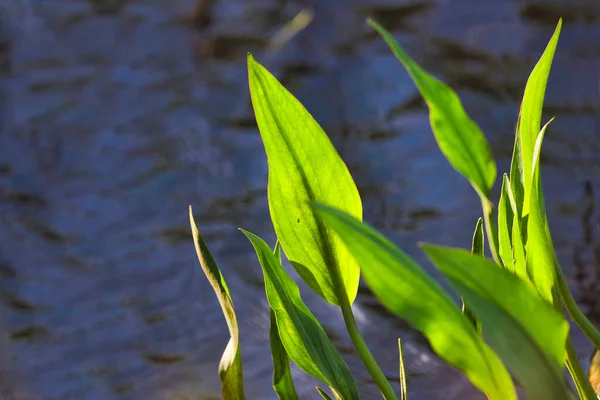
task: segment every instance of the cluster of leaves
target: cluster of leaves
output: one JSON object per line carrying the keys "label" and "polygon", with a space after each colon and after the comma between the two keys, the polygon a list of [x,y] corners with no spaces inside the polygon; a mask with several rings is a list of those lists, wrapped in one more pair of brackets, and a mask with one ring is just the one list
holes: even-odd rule
{"label": "cluster of leaves", "polygon": [[[502,188],[496,215],[490,194],[496,178],[496,165],[484,134],[465,111],[456,93],[409,58],[389,32],[375,22],[371,22],[413,79],[429,108],[431,126],[439,147],[452,166],[470,182],[481,200],[483,218],[477,222],[471,251],[423,243],[421,247],[463,301],[462,311],[452,298],[420,265],[375,229],[362,222],[362,206],[359,193],[347,167],[320,126],[298,100],[281,85],[273,75],[248,55],[248,74],[253,107],[269,164],[268,199],[271,218],[278,240],[274,250],[259,237],[242,229],[254,248],[263,272],[266,296],[270,307],[270,338],[274,369],[273,387],[280,399],[298,399],[290,371],[290,360],[307,373],[329,387],[336,399],[359,399],[358,388],[349,369],[301,297],[298,287],[282,266],[281,249],[305,283],[323,299],[341,308],[348,334],[385,399],[398,398],[372,356],[357,328],[351,306],[356,297],[360,273],[376,297],[391,311],[423,333],[438,356],[461,371],[491,400],[517,399],[513,378],[521,385],[530,399],[560,400],[576,398],[565,378],[564,365],[570,372],[580,399],[597,399],[574,353],[569,337],[569,325],[563,313],[563,305],[596,346],[600,345],[599,335],[573,301],[555,254],[546,217],[540,170],[540,151],[547,125],[541,127],[544,93],[561,26],[560,21],[547,47],[528,79],[520,111],[510,172],[502,176]],[[224,399],[244,399],[238,326],[228,288],[214,260],[198,232],[190,208],[190,219],[199,260],[221,303],[231,335],[219,368]],[[403,364],[401,355],[401,398],[407,398]],[[492,260],[485,258],[484,245],[486,237]],[[316,388],[325,400],[331,397],[321,388]]]}

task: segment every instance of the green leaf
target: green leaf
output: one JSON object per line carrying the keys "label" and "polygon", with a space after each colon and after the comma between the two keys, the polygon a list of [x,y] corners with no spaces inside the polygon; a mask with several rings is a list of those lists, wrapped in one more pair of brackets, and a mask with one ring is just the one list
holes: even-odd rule
{"label": "green leaf", "polygon": [[477,220],[476,226],[472,240],[472,254],[478,255],[484,257],[484,241],[483,222],[481,217]]}
{"label": "green leaf", "polygon": [[[472,254],[478,255],[484,257],[484,243],[483,222],[481,216],[477,221],[472,240]],[[478,332],[481,333],[481,326],[479,322],[476,317],[462,298],[462,312],[465,316],[473,325]]]}
{"label": "green leaf", "polygon": [[562,25],[562,19],[560,19],[554,32],[543,54],[534,68],[527,82],[521,106],[517,128],[511,168],[511,180],[513,192],[518,206],[522,207],[518,215],[525,217],[529,213],[532,167],[531,160],[533,159],[534,145],[541,126],[541,119],[545,92],[550,71]]}
{"label": "green leaf", "polygon": [[191,205],[189,208],[189,218],[195,246],[198,258],[201,266],[209,282],[213,288],[220,304],[228,326],[230,335],[230,339],[222,356],[219,366],[219,377],[222,383],[222,394],[224,400],[241,400],[245,399],[243,384],[242,363],[239,341],[239,333],[237,320],[231,297],[226,283],[224,278],[208,248],[200,235],[194,220]]}
{"label": "green leaf", "polygon": [[539,133],[534,148],[532,167],[532,178],[530,194],[530,212],[527,224],[528,238],[526,245],[527,262],[527,270],[528,274],[541,296],[548,301],[553,303],[555,299],[556,290],[556,273],[554,266],[557,262],[557,260],[547,221],[541,180],[539,160],[541,147],[546,129],[552,120],[550,120],[542,129]]}
{"label": "green leaf", "polygon": [[565,360],[565,346],[568,334],[569,325],[562,315],[554,309],[552,305],[538,296],[534,289],[517,277],[488,260],[474,256],[463,250],[433,245],[422,245],[423,249],[436,266],[445,276],[453,288],[466,299],[482,324],[486,340],[498,354],[513,373],[527,392],[529,399],[540,399],[550,400],[569,399],[571,395],[564,379],[563,365]]}
{"label": "green leaf", "polygon": [[408,400],[407,389],[406,375],[405,368],[403,353],[402,344],[400,337],[398,340],[399,356],[399,374],[400,382],[401,396],[401,400]]}
{"label": "green leaf", "polygon": [[317,391],[324,400],[332,400],[330,396],[321,388],[320,387],[316,387],[316,389]]}
{"label": "green leaf", "polygon": [[[340,208],[359,219],[362,219],[362,204],[357,188],[345,164],[320,126],[298,100],[280,84],[274,76],[248,54],[248,68],[250,91],[256,119],[267,155],[269,171],[268,192],[269,208],[275,231],[289,260],[302,278],[312,289],[329,302],[338,305],[342,304],[339,296],[347,296],[351,304],[357,295],[360,270],[358,266],[339,239],[335,239],[329,230],[318,223],[308,205],[308,201],[316,201]],[[341,277],[343,287],[336,284]]]}
{"label": "green leaf", "polygon": [[[269,337],[274,370],[273,375],[273,387],[275,392],[280,400],[299,400],[292,378],[289,361],[289,357],[280,339],[279,335],[274,311],[270,307],[270,326]],[[274,252],[275,260],[281,265],[281,249],[280,242],[277,241]]]}
{"label": "green leaf", "polygon": [[245,230],[241,230],[248,238],[254,247],[263,271],[267,299],[272,310],[274,311],[280,339],[286,352],[296,365],[315,378],[325,383],[335,390],[344,399],[358,399],[358,391],[354,380],[346,364],[340,356],[319,323],[301,299],[299,289],[293,279],[289,277],[268,246],[261,238]]}
{"label": "green leaf", "polygon": [[280,339],[279,335],[274,311],[270,308],[270,329],[269,334],[271,351],[274,369],[273,378],[273,387],[275,392],[280,400],[295,400],[299,399],[293,381],[290,369],[289,361],[289,357]]}
{"label": "green leaf", "polygon": [[317,204],[312,205],[321,219],[341,237],[361,265],[364,279],[377,298],[390,310],[424,333],[436,353],[450,364],[463,371],[475,386],[482,390],[492,399],[513,400],[516,396],[511,378],[499,359],[478,334],[469,321],[461,315],[459,308],[441,286],[407,255],[374,229],[340,210]]}
{"label": "green leaf", "polygon": [[501,258],[507,270],[514,273],[525,281],[530,282],[527,271],[524,241],[519,223],[515,223],[515,218],[518,218],[518,210],[512,187],[510,180],[506,174],[504,174],[500,200],[498,208],[498,218],[499,244]]}
{"label": "green leaf", "polygon": [[478,193],[484,198],[489,200],[489,192],[494,183],[496,175],[496,166],[489,146],[485,137],[479,127],[466,113],[459,98],[452,89],[425,71],[408,56],[389,32],[373,20],[368,21],[383,38],[415,82],[430,111],[430,121],[434,135],[441,150],[453,167],[469,180]]}

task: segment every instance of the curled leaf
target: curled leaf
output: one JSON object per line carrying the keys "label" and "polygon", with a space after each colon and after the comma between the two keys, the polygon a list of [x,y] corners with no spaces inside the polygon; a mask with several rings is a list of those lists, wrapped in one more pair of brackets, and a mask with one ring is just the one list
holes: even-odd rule
{"label": "curled leaf", "polygon": [[213,257],[201,236],[194,220],[191,205],[189,208],[189,218],[195,246],[198,258],[201,266],[219,301],[229,329],[230,339],[222,356],[219,366],[219,377],[222,383],[222,392],[224,400],[242,400],[245,398],[244,394],[242,370],[242,362],[239,341],[239,332],[237,320],[231,297],[226,282]]}

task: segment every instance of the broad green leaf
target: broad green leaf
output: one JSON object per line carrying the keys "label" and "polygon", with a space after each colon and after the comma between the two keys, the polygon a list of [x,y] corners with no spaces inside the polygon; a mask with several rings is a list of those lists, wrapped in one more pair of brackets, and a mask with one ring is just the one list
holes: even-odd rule
{"label": "broad green leaf", "polygon": [[425,71],[407,55],[394,38],[387,30],[373,20],[368,21],[383,38],[415,82],[430,111],[430,121],[434,135],[442,152],[454,168],[467,178],[479,194],[489,201],[489,192],[494,183],[496,175],[496,166],[489,146],[485,137],[479,127],[466,113],[459,98],[452,89]]}
{"label": "broad green leaf", "polygon": [[[485,239],[483,229],[483,222],[481,216],[477,221],[472,241],[472,254],[478,255],[484,257],[484,241]],[[481,326],[476,317],[470,309],[463,299],[462,308],[463,315],[470,321],[479,333],[481,333]]]}
{"label": "broad green leaf", "polygon": [[532,173],[532,167],[531,160],[533,159],[534,145],[541,127],[541,119],[545,92],[550,71],[562,25],[562,19],[560,19],[554,33],[541,57],[531,73],[526,86],[522,102],[517,126],[515,142],[511,167],[511,180],[513,192],[518,206],[521,207],[519,215],[525,217],[529,212],[529,198],[531,189],[530,184]]}
{"label": "broad green leaf", "polygon": [[488,395],[490,399],[514,400],[516,396],[511,378],[499,359],[483,340],[468,320],[464,318],[456,304],[437,282],[407,255],[374,229],[340,210],[317,204],[313,204],[314,209],[327,226],[331,227],[344,241],[361,266],[364,279],[377,298],[390,310],[424,333],[436,353],[449,363],[465,373],[472,383]]}
{"label": "broad green leaf", "polygon": [[324,400],[332,400],[330,396],[321,388],[320,387],[316,387],[316,389],[317,391]]}
{"label": "broad green leaf", "polygon": [[[271,352],[274,370],[273,375],[273,387],[275,392],[280,400],[299,400],[293,381],[290,368],[289,357],[280,339],[279,335],[274,311],[270,307],[270,329],[269,333]],[[275,260],[281,265],[281,247],[278,240],[274,252]]]}
{"label": "broad green leaf", "polygon": [[424,251],[460,295],[464,296],[482,324],[485,339],[502,359],[525,389],[529,399],[559,400],[569,399],[571,395],[564,379],[565,346],[568,334],[569,325],[562,315],[549,303],[538,296],[534,289],[514,275],[490,261],[480,257],[476,257],[461,249],[432,245],[422,245]]}
{"label": "broad green leaf", "polygon": [[213,288],[220,304],[228,326],[230,335],[230,339],[220,361],[219,368],[219,377],[222,383],[222,394],[224,400],[241,400],[245,399],[243,386],[242,363],[239,341],[239,333],[237,320],[231,297],[226,283],[224,278],[207,246],[203,240],[196,225],[194,220],[191,205],[189,208],[189,218],[195,246],[198,258],[201,266],[209,282]]}
{"label": "broad green leaf", "polygon": [[547,220],[542,187],[539,160],[541,147],[546,129],[551,120],[542,129],[539,133],[534,148],[532,167],[532,177],[530,194],[529,198],[531,202],[530,207],[530,212],[527,225],[528,239],[526,244],[527,264],[527,270],[528,274],[541,296],[549,302],[554,302],[556,279],[556,273],[554,266],[557,262]]}
{"label": "broad green leaf", "polygon": [[503,179],[500,198],[498,204],[498,224],[499,254],[503,264],[507,270],[514,273],[514,266],[512,244],[512,238],[513,212],[508,198],[509,182],[507,175],[503,174]]}
{"label": "broad green leaf", "polygon": [[280,339],[286,352],[296,365],[315,378],[327,384],[345,400],[358,399],[358,390],[349,369],[314,316],[301,299],[299,289],[293,279],[289,277],[268,246],[261,238],[247,231],[242,230],[254,247],[263,272],[267,299],[271,308],[274,312]]}
{"label": "broad green leaf", "polygon": [[408,400],[406,376],[404,360],[403,354],[402,343],[401,339],[399,337],[398,341],[399,355],[399,374],[400,382],[401,396],[401,400]]}
{"label": "broad green leaf", "polygon": [[[362,219],[362,204],[357,188],[345,164],[338,154],[324,131],[299,101],[281,85],[273,75],[248,54],[248,67],[250,91],[256,118],[267,156],[269,170],[268,193],[269,208],[275,231],[289,260],[302,278],[311,288],[328,301],[339,306],[341,302],[339,296],[346,296],[351,304],[357,295],[360,270],[358,266],[341,242],[316,220],[308,205],[309,201],[316,201],[340,208],[357,218]],[[343,288],[336,284],[336,275],[340,275],[343,282]]]}

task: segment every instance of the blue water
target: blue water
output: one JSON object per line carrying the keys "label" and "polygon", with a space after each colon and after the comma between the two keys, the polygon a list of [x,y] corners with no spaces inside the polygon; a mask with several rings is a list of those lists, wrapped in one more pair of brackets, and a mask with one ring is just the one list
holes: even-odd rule
{"label": "blue water", "polygon": [[[274,243],[266,200],[267,164],[250,105],[245,70],[246,52],[250,51],[295,93],[322,124],[355,176],[364,202],[365,219],[430,268],[416,246],[417,240],[467,247],[480,209],[474,191],[443,159],[430,131],[427,113],[412,82],[382,42],[364,22],[372,15],[389,28],[417,61],[458,90],[467,110],[487,134],[501,171],[505,171],[510,156],[519,101],[529,72],[543,49],[560,15],[566,20],[550,79],[545,119],[555,115],[543,149],[544,186],[553,239],[568,275],[580,264],[593,289],[598,213],[584,213],[593,200],[584,190],[586,179],[594,190],[600,183],[599,135],[600,7],[594,0],[495,1],[461,0],[355,0],[341,1],[215,0],[203,25],[191,17],[198,0],[93,1],[75,0],[3,0],[0,4],[0,398],[4,400],[220,399],[217,365],[229,336],[217,300],[198,266],[188,226],[187,207],[193,205],[197,223],[228,281],[240,323],[246,387],[248,399],[275,399],[270,387],[271,363],[268,344],[268,310],[263,291],[261,273],[250,245],[237,228],[244,227]],[[397,379],[396,338],[403,337],[411,399],[483,398],[462,376],[432,355],[424,338],[382,309],[367,292],[362,290],[354,308],[365,339],[391,379]],[[380,398],[346,335],[340,312],[301,286],[303,295],[354,372],[364,400]],[[305,6],[312,6],[317,18],[277,53],[265,51],[274,32]],[[295,369],[294,378],[302,398],[315,398],[314,381]],[[576,334],[580,355],[588,358],[592,346]]]}

